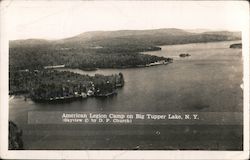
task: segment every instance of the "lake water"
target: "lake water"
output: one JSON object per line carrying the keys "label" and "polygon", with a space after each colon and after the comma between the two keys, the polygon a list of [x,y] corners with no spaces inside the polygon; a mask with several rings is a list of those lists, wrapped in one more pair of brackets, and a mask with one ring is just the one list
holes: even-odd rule
{"label": "lake water", "polygon": [[[242,128],[243,92],[241,88],[243,73],[243,64],[241,53],[241,49],[230,49],[229,45],[240,41],[232,41],[228,42],[218,42],[163,46],[161,51],[148,52],[144,53],[158,56],[171,57],[175,60],[171,64],[142,68],[118,69],[100,69],[96,71],[84,71],[76,69],[60,69],[67,70],[81,74],[101,74],[108,75],[122,72],[125,79],[125,86],[117,91],[119,95],[107,98],[89,98],[84,100],[61,104],[43,104],[35,103],[30,100],[24,101],[24,97],[16,97],[9,101],[9,117],[23,129],[24,145],[25,149],[215,149],[226,150],[235,149],[237,150],[242,149]],[[121,126],[109,125],[32,125],[27,123],[28,115],[29,111],[95,111],[110,112],[114,111],[121,112],[196,112],[200,113],[213,112],[216,114],[226,112],[233,115],[226,125],[210,125],[198,126],[194,124],[190,125],[168,125],[164,126],[160,125],[149,126],[127,125]],[[180,58],[179,53],[189,53],[191,57]],[[161,131],[161,135],[155,133]]]}

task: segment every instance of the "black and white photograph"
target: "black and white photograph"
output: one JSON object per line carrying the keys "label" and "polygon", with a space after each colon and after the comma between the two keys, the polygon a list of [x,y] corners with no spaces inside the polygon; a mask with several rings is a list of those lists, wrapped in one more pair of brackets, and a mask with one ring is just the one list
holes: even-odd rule
{"label": "black and white photograph", "polygon": [[[208,153],[202,155],[201,159],[214,159],[209,156],[209,152],[227,152],[223,158],[223,154],[216,158],[229,159],[248,158],[248,141],[249,91],[249,5],[247,1],[73,1],[66,0],[48,1],[14,0],[1,2],[1,75],[1,138],[6,142],[3,146],[5,153],[1,155],[7,159],[11,157],[28,159],[46,157],[46,152],[40,155],[36,151],[48,151],[48,159],[50,154],[58,152],[57,158],[67,159],[71,156],[64,156],[64,151],[71,152],[75,151],[79,152],[79,157],[87,159],[127,159],[132,151],[139,151],[142,159],[157,159],[169,158],[173,159],[173,155],[168,156],[167,151],[181,152],[192,151],[203,151]],[[109,151],[120,152],[113,156],[97,155],[98,151],[102,152]],[[33,154],[29,157],[22,154],[23,150]],[[157,155],[146,157],[149,151]],[[229,153],[239,153],[230,158]],[[86,151],[83,156],[81,151]],[[180,157],[184,159],[189,157]]]}

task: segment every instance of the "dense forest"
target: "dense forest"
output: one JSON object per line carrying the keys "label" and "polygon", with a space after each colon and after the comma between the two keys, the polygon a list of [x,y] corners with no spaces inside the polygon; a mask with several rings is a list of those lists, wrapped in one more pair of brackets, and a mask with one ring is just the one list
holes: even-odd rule
{"label": "dense forest", "polygon": [[10,60],[9,64],[11,70],[32,69],[42,69],[44,66],[64,64],[66,68],[77,68],[81,69],[96,68],[114,68],[131,67],[135,67],[139,65],[144,65],[158,61],[164,60],[169,61],[171,60],[168,58],[153,56],[137,53],[131,52],[127,53],[121,52],[115,52],[117,53],[111,52],[107,53],[98,51],[99,52],[87,52],[84,50],[75,49],[67,50],[54,50],[50,48],[40,47],[34,48],[36,47],[30,47],[32,48],[24,47],[26,48],[10,49]]}

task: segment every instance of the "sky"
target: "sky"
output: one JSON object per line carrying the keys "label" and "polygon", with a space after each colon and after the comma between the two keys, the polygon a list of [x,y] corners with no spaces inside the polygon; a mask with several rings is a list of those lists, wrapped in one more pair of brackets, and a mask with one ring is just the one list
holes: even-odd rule
{"label": "sky", "polygon": [[33,1],[16,0],[12,1],[3,1],[1,4],[1,18],[5,18],[4,24],[10,40],[19,39],[37,38],[46,39],[57,39],[69,37],[88,31],[105,30],[118,30],[131,29],[136,30],[166,28],[195,29],[226,30],[233,31],[241,31],[247,24],[248,5],[247,1],[181,1],[183,2],[177,1],[77,1],[63,0],[53,1],[45,0]]}

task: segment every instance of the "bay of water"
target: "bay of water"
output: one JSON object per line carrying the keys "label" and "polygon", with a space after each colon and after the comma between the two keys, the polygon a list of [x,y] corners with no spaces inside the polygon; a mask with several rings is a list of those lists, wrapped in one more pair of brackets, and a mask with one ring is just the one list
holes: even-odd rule
{"label": "bay of water", "polygon": [[[149,127],[145,126],[141,126],[137,127],[129,126],[127,130],[120,126],[103,126],[73,125],[69,126],[63,125],[31,125],[27,123],[28,112],[33,111],[97,111],[110,112],[114,111],[125,112],[222,112],[242,113],[243,109],[243,90],[239,87],[242,83],[243,73],[243,65],[241,49],[230,49],[229,45],[240,41],[230,41],[226,42],[217,42],[162,46],[160,51],[141,53],[174,58],[173,63],[151,67],[122,69],[100,69],[96,71],[84,71],[76,69],[60,69],[70,71],[81,74],[87,74],[91,75],[98,74],[111,75],[109,74],[123,73],[125,81],[124,87],[118,90],[118,95],[107,98],[89,98],[84,100],[61,104],[42,104],[36,103],[30,100],[24,101],[24,97],[16,97],[9,101],[9,117],[23,129],[24,145],[26,149],[135,149],[175,149],[242,149],[242,124],[236,125],[232,131],[230,122],[228,128],[224,126],[178,126],[153,126]],[[191,141],[195,136],[197,132],[201,134],[199,142]],[[189,53],[191,57],[180,58],[179,53]],[[155,132],[162,129],[162,134],[154,139]],[[233,116],[232,121],[242,119],[242,116]],[[170,140],[175,134],[178,138],[176,143]],[[201,139],[208,133],[204,131],[210,132],[210,138]],[[220,137],[223,132],[225,138]],[[160,142],[164,139],[166,143]],[[210,127],[210,131],[206,130]],[[138,144],[141,148],[137,148]],[[92,133],[98,133],[98,135]]]}

